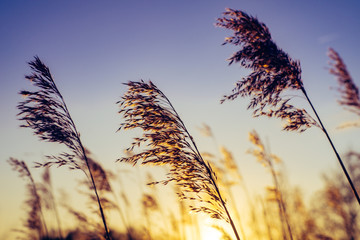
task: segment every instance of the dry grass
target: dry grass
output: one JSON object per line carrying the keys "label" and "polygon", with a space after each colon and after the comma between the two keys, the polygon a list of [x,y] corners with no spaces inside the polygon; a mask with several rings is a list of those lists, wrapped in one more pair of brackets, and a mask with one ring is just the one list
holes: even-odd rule
{"label": "dry grass", "polygon": [[191,205],[192,210],[196,212],[204,212],[210,214],[211,218],[224,219],[232,225],[235,235],[240,239],[218,188],[215,174],[210,164],[205,161],[198,150],[196,144],[179,116],[169,100],[152,82],[146,83],[143,81],[127,83],[128,89],[119,102],[120,110],[124,120],[120,128],[126,130],[139,128],[145,131],[141,137],[134,138],[134,141],[128,151],[133,150],[135,146],[139,147],[145,145],[146,149],[141,149],[141,152],[128,157],[121,158],[120,161],[135,164],[141,161],[141,164],[166,165],[171,169],[167,179],[159,182],[166,184],[170,182],[174,182],[179,186],[182,191],[178,193],[179,197],[186,200],[193,201],[201,206]]}
{"label": "dry grass", "polygon": [[[310,99],[304,87],[301,75],[301,70],[299,61],[295,61],[276,45],[272,38],[269,30],[264,23],[259,22],[255,17],[250,16],[242,11],[227,9],[223,18],[219,18],[216,25],[233,31],[234,35],[226,38],[224,44],[233,44],[242,48],[229,59],[229,64],[238,63],[242,66],[253,71],[248,76],[237,82],[232,94],[224,97],[221,101],[232,100],[239,96],[244,97],[251,97],[250,103],[247,107],[254,109],[253,114],[255,117],[264,115],[270,117],[280,118],[287,121],[282,129],[290,131],[298,131],[302,132],[313,126],[319,127],[323,132],[328,140],[353,191],[353,192],[360,206],[360,197],[346,168],[329,135]],[[299,109],[288,103],[291,99],[284,96],[284,92],[293,91],[301,91],[316,116],[316,120],[304,109]]]}
{"label": "dry grass", "polygon": [[51,142],[63,144],[67,146],[71,151],[71,153],[63,153],[57,156],[49,156],[49,161],[43,164],[38,162],[38,167],[48,167],[54,165],[62,166],[66,165],[73,169],[81,169],[90,178],[101,215],[107,239],[110,239],[109,232],[106,221],[98,194],[97,189],[88,157],[80,138],[80,135],[77,129],[63,98],[55,83],[48,67],[36,56],[34,61],[28,62],[33,72],[25,77],[32,82],[37,89],[36,91],[30,91],[24,90],[19,93],[26,99],[18,104],[18,108],[20,112],[18,115],[20,121],[25,122],[20,127],[31,128],[34,132],[41,140]]}
{"label": "dry grass", "polygon": [[229,9],[227,9],[223,18],[219,18],[216,25],[233,31],[234,35],[226,38],[224,44],[233,44],[242,48],[229,58],[229,64],[238,63],[242,66],[252,70],[248,76],[237,82],[232,94],[224,96],[221,102],[228,100],[233,100],[238,97],[252,97],[248,108],[254,109],[253,113],[255,117],[264,116],[279,118],[285,120],[284,130],[295,131],[303,131],[312,126],[319,126],[317,122],[307,113],[305,109],[299,109],[288,103],[290,99],[283,96],[286,91],[298,90],[303,89],[303,83],[301,77],[301,72],[300,63],[292,59],[282,50],[275,44],[267,27],[255,18],[246,14],[245,12]]}
{"label": "dry grass", "polygon": [[[325,174],[325,186],[316,197],[315,205],[309,210],[300,192],[294,190],[289,198],[281,184],[280,174],[276,171],[275,164],[280,160],[266,148],[256,131],[250,133],[250,140],[254,146],[249,152],[270,171],[273,182],[259,201],[252,201],[246,188],[235,159],[227,148],[221,148],[222,160],[218,166],[205,159],[205,154],[200,154],[194,140],[170,101],[160,89],[151,82],[127,82],[128,90],[118,103],[123,120],[119,130],[141,129],[143,133],[141,137],[136,137],[126,152],[131,153],[118,161],[135,164],[166,166],[170,169],[166,179],[158,181],[148,178],[146,182],[168,184],[178,195],[179,218],[171,211],[164,213],[164,202],[170,199],[161,199],[154,188],[150,191],[144,191],[141,187],[140,199],[135,200],[124,191],[124,184],[120,181],[122,202],[111,201],[116,198],[111,174],[92,158],[90,153],[83,145],[78,132],[63,98],[54,81],[49,68],[37,57],[29,63],[33,73],[25,77],[35,85],[36,91],[23,90],[19,93],[25,98],[18,106],[21,127],[32,129],[39,140],[63,144],[70,150],[54,156],[48,156],[46,163],[36,163],[36,167],[45,167],[41,183],[36,183],[26,163],[13,158],[8,161],[15,171],[28,181],[27,216],[24,225],[27,230],[25,239],[63,239],[63,235],[68,239],[104,239],[104,234],[107,239],[185,239],[187,235],[185,228],[191,225],[197,232],[202,226],[188,214],[189,208],[183,203],[190,203],[190,210],[201,213],[206,213],[213,218],[227,221],[231,226],[237,239],[241,239],[228,210],[229,206],[220,191],[219,186],[231,201],[232,207],[244,239],[249,237],[244,229],[251,229],[256,239],[274,239],[278,238],[302,240],[319,239],[355,239],[359,237],[359,220],[356,202],[341,173]],[[229,59],[229,64],[238,63],[252,72],[237,83],[232,94],[224,96],[222,102],[240,97],[251,97],[248,108],[253,109],[254,116],[265,116],[279,118],[285,121],[284,130],[302,132],[313,126],[320,128],[332,143],[305,90],[301,76],[300,62],[293,59],[275,44],[267,27],[255,18],[241,11],[229,9],[218,20],[217,25],[234,31],[234,35],[225,39],[225,44],[233,44],[242,48]],[[61,228],[48,166],[63,166],[84,171],[89,181],[84,181],[79,184],[86,187],[85,197],[89,200],[90,205],[89,209],[96,211],[95,217],[71,206],[67,200],[62,199],[60,207],[76,219],[77,227],[70,230]],[[360,116],[360,102],[359,91],[352,79],[338,53],[331,48],[328,55],[332,61],[330,72],[336,76],[339,84],[340,105]],[[243,185],[248,198],[248,206],[240,206],[250,211],[250,223],[243,229],[238,209],[239,204],[233,196],[231,187],[237,184]],[[359,165],[360,153],[349,152],[345,157],[350,168],[350,174],[343,168],[356,195],[357,193],[351,181],[351,175],[358,184],[360,177]],[[125,227],[125,233],[119,234],[108,229],[104,212],[109,213],[118,210]],[[306,110],[297,108],[290,103],[289,92],[302,92],[314,111],[315,119]],[[43,209],[52,211],[56,214],[59,238],[50,238],[56,230],[47,227]],[[201,129],[203,134],[216,140],[210,126],[204,125]],[[232,239],[221,225],[213,227],[221,231],[223,239]],[[134,218],[135,213],[141,214],[140,221],[130,221],[129,214]],[[152,222],[160,214],[163,221]],[[195,233],[192,238],[199,239],[199,233]],[[126,215],[121,211],[123,206],[126,210]],[[102,225],[98,220],[101,215]]]}

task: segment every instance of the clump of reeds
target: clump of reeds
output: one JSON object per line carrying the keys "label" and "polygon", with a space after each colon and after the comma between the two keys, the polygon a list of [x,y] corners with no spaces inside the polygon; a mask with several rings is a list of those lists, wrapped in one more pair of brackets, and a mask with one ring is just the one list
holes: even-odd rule
{"label": "clump of reeds", "polygon": [[121,158],[120,161],[135,164],[139,162],[142,164],[163,165],[169,166],[169,174],[167,179],[159,182],[165,184],[172,182],[179,186],[182,191],[178,193],[179,198],[194,201],[201,205],[190,207],[196,212],[204,212],[217,219],[223,219],[230,222],[237,239],[240,239],[236,229],[228,211],[224,200],[221,195],[216,180],[215,174],[211,166],[202,157],[193,139],[182,120],[165,94],[151,82],[146,83],[142,81],[137,82],[131,81],[127,83],[128,89],[119,102],[120,112],[124,118],[124,120],[119,129],[129,130],[138,128],[144,131],[143,136],[135,138],[131,146],[127,150],[133,150],[135,146],[145,146],[140,153],[136,153],[131,156]]}
{"label": "clump of reeds", "polygon": [[[233,36],[226,38],[224,44],[233,44],[242,48],[229,59],[229,64],[238,63],[242,66],[252,71],[248,76],[237,82],[232,94],[224,97],[221,101],[232,100],[239,96],[252,98],[248,107],[254,109],[253,115],[257,117],[263,115],[282,119],[287,121],[284,126],[284,130],[303,132],[310,127],[315,126],[319,127],[326,136],[338,160],[360,206],[360,198],[356,190],[349,174],[329,135],[312,103],[309,98],[302,82],[300,62],[292,59],[281,49],[276,44],[272,39],[270,32],[264,23],[259,22],[256,18],[249,15],[242,11],[227,9],[223,18],[218,19],[216,25],[234,31]],[[288,103],[292,99],[284,96],[287,91],[296,91],[300,90],[305,97],[316,117],[316,121],[305,109],[299,109]]]}
{"label": "clump of reeds", "polygon": [[[329,65],[330,63],[330,73],[336,77],[338,83],[338,87],[337,89],[340,94],[339,98],[338,103],[346,109],[354,113],[360,117],[360,95],[359,90],[348,71],[346,66],[344,62],[338,53],[333,49],[329,47],[328,54],[330,60]],[[352,122],[345,125],[346,126],[360,127],[360,122],[359,121],[355,122]]]}
{"label": "clump of reeds", "polygon": [[42,166],[47,167],[54,165],[61,166],[65,165],[73,169],[81,169],[90,179],[98,203],[99,209],[105,230],[106,238],[110,239],[109,233],[105,218],[90,165],[85,149],[81,141],[79,132],[78,132],[63,98],[55,83],[48,67],[36,56],[34,60],[29,62],[30,67],[33,73],[24,77],[32,82],[37,89],[36,91],[32,91],[24,90],[19,93],[26,99],[18,104],[18,108],[20,112],[18,115],[20,121],[25,122],[20,127],[31,128],[34,132],[41,140],[45,141],[58,143],[66,145],[71,151],[71,153],[63,153],[57,156],[49,156],[49,160],[45,163],[38,163],[38,167]]}

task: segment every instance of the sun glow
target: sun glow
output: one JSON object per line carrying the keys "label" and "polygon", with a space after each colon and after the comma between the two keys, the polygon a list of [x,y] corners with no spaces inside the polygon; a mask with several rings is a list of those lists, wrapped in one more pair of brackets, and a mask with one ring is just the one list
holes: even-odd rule
{"label": "sun glow", "polygon": [[222,238],[222,233],[218,230],[215,228],[210,225],[212,224],[206,224],[202,227],[201,236],[202,240],[221,240]]}

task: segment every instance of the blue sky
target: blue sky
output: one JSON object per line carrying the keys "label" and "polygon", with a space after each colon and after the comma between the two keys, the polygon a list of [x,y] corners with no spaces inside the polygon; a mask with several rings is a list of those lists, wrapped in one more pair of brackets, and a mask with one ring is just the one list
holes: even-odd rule
{"label": "blue sky", "polygon": [[[293,58],[301,61],[304,85],[340,150],[358,149],[358,129],[339,131],[336,126],[355,117],[341,109],[336,103],[336,92],[329,88],[336,86],[336,82],[326,69],[328,60],[326,54],[328,47],[333,47],[343,58],[355,81],[359,86],[360,72],[358,65],[360,53],[358,42],[360,38],[360,3],[356,1],[287,1],[283,0],[245,1],[101,1],[14,1],[2,0],[0,4],[0,124],[1,128],[0,141],[2,148],[0,155],[0,190],[5,196],[0,201],[0,234],[16,224],[21,214],[17,210],[21,204],[24,193],[24,184],[5,162],[11,156],[25,160],[30,164],[49,152],[59,152],[60,148],[52,144],[39,142],[28,129],[20,129],[16,116],[16,105],[22,98],[16,93],[31,86],[23,77],[30,72],[27,62],[37,55],[49,66],[83,138],[83,142],[107,167],[111,167],[131,140],[127,133],[114,133],[121,121],[116,103],[126,88],[121,84],[130,80],[151,79],[171,100],[203,151],[213,151],[212,142],[202,137],[197,129],[204,122],[212,127],[218,142],[233,151],[246,180],[254,184],[254,189],[262,189],[270,179],[261,177],[265,171],[246,151],[250,146],[247,140],[247,133],[255,128],[270,143],[272,151],[284,159],[291,183],[299,185],[310,192],[321,186],[321,173],[331,167],[337,167],[336,160],[325,138],[318,129],[311,129],[302,134],[281,132],[281,122],[273,119],[252,119],[250,111],[245,111],[249,99],[240,99],[220,105],[219,101],[222,95],[230,92],[233,86],[246,72],[238,66],[228,66],[226,60],[237,48],[222,45],[223,39],[232,33],[214,26],[215,21],[227,7],[242,10],[258,18],[268,26],[276,43]],[[3,222],[10,211],[15,211],[6,227]]]}

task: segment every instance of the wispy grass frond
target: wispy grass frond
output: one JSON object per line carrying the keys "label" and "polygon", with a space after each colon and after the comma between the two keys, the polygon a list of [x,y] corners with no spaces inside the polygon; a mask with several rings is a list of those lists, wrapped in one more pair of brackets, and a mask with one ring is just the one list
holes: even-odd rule
{"label": "wispy grass frond", "polygon": [[191,138],[181,120],[174,110],[164,94],[151,82],[148,83],[142,82],[131,82],[127,83],[128,89],[120,102],[120,112],[123,116],[125,120],[121,125],[120,129],[127,129],[140,128],[144,130],[143,137],[135,138],[130,149],[133,150],[134,146],[140,146],[145,144],[150,148],[128,157],[121,158],[120,161],[128,162],[135,164],[139,162],[143,164],[166,165],[170,166],[170,170],[171,174],[168,179],[160,182],[166,184],[174,180],[185,192],[194,193],[204,193],[217,201],[211,202],[213,210],[211,210],[213,217],[226,219],[223,213],[222,207],[218,206],[220,201],[218,196],[214,187],[214,173],[211,168],[202,158],[193,145]]}
{"label": "wispy grass frond", "polygon": [[[253,114],[255,117],[263,115],[271,117],[279,118],[286,121],[283,129],[285,130],[302,132],[313,126],[319,127],[326,136],[357,199],[360,206],[360,197],[355,188],[350,176],[327,131],[309,97],[304,87],[301,75],[300,63],[290,58],[287,53],[280,49],[272,39],[269,31],[265,24],[258,21],[257,18],[250,16],[244,12],[227,8],[223,18],[218,19],[216,25],[233,31],[234,35],[225,39],[225,44],[230,43],[242,48],[230,58],[230,65],[234,62],[240,63],[241,66],[252,70],[248,76],[237,82],[232,94],[223,98],[222,103],[226,100],[232,100],[239,96],[252,98],[248,107],[254,109]],[[304,109],[299,109],[288,103],[292,99],[284,97],[284,93],[290,90],[300,90],[308,102],[316,117],[316,120]]]}
{"label": "wispy grass frond", "polygon": [[[329,65],[330,63],[330,73],[336,77],[338,83],[338,87],[337,89],[340,94],[340,98],[338,99],[338,103],[346,109],[360,116],[360,96],[359,89],[356,85],[347,69],[347,68],[343,60],[337,52],[333,49],[329,47],[328,54],[330,60]],[[360,127],[360,122],[358,121],[344,124],[345,127],[351,126]]]}
{"label": "wispy grass frond", "polygon": [[[24,98],[24,100],[18,104],[19,114],[19,120],[24,123],[20,127],[31,128],[34,132],[34,134],[44,141],[53,142],[64,144],[80,159],[84,159],[84,153],[82,149],[80,138],[70,114],[62,96],[56,85],[48,67],[36,56],[34,60],[29,62],[29,66],[33,72],[29,75],[25,76],[25,78],[32,82],[37,89],[36,91],[21,90],[20,93]],[[73,165],[74,164],[77,169],[76,162],[68,161],[67,164]],[[61,165],[65,162],[60,160],[57,164]],[[68,159],[69,155],[65,154],[65,159]]]}
{"label": "wispy grass frond", "polygon": [[92,185],[97,199],[105,230],[107,239],[111,239],[110,238],[107,226],[92,174],[92,170],[83,145],[81,141],[80,136],[72,119],[63,97],[57,87],[48,67],[41,61],[39,57],[35,56],[35,60],[28,62],[33,74],[24,77],[33,83],[37,90],[33,91],[24,90],[19,93],[24,97],[24,101],[20,102],[17,107],[20,111],[19,115],[19,120],[23,122],[22,127],[31,128],[34,132],[41,140],[56,143],[64,144],[70,149],[72,153],[63,153],[58,156],[49,156],[50,161],[43,163],[37,163],[37,167],[48,167],[54,165],[61,166],[66,165],[73,169],[80,169],[84,171],[90,179]]}
{"label": "wispy grass frond", "polygon": [[257,161],[263,165],[265,167],[270,169],[274,166],[273,165],[277,163],[281,163],[282,161],[279,157],[274,154],[270,154],[265,147],[264,143],[263,142],[260,138],[258,134],[254,129],[253,131],[249,133],[249,140],[256,148],[254,149],[250,149],[248,152],[257,158]]}
{"label": "wispy grass frond", "polygon": [[178,196],[182,199],[193,201],[201,205],[193,205],[192,208],[195,212],[207,212],[212,218],[223,219],[231,223],[235,233],[239,239],[217,185],[216,180],[216,176],[209,163],[204,160],[199,152],[195,143],[180,117],[169,100],[152,82],[146,83],[144,81],[134,82],[132,81],[127,83],[128,89],[119,102],[120,108],[119,112],[124,117],[124,121],[121,125],[119,129],[129,130],[138,128],[144,131],[143,136],[134,138],[134,141],[128,150],[133,150],[135,146],[139,147],[144,146],[139,153],[119,159],[122,162],[158,165],[166,165],[170,167],[170,173],[167,179],[159,182],[165,184],[172,182],[176,183],[182,191]]}
{"label": "wispy grass frond", "polygon": [[233,100],[239,96],[252,98],[247,108],[254,109],[253,113],[256,117],[261,115],[279,118],[287,121],[283,130],[296,131],[303,131],[312,126],[318,126],[317,122],[307,113],[305,109],[299,109],[288,103],[291,98],[283,98],[284,92],[291,90],[297,90],[303,88],[303,83],[301,79],[301,72],[300,63],[290,58],[287,53],[280,49],[272,39],[269,30],[264,23],[259,22],[255,17],[250,16],[244,12],[227,8],[223,18],[218,19],[216,25],[228,29],[233,30],[234,35],[226,38],[224,44],[233,44],[242,48],[232,55],[229,60],[229,64],[238,63],[242,66],[252,70],[248,76],[237,82],[232,94],[224,96],[221,102],[228,100]]}

